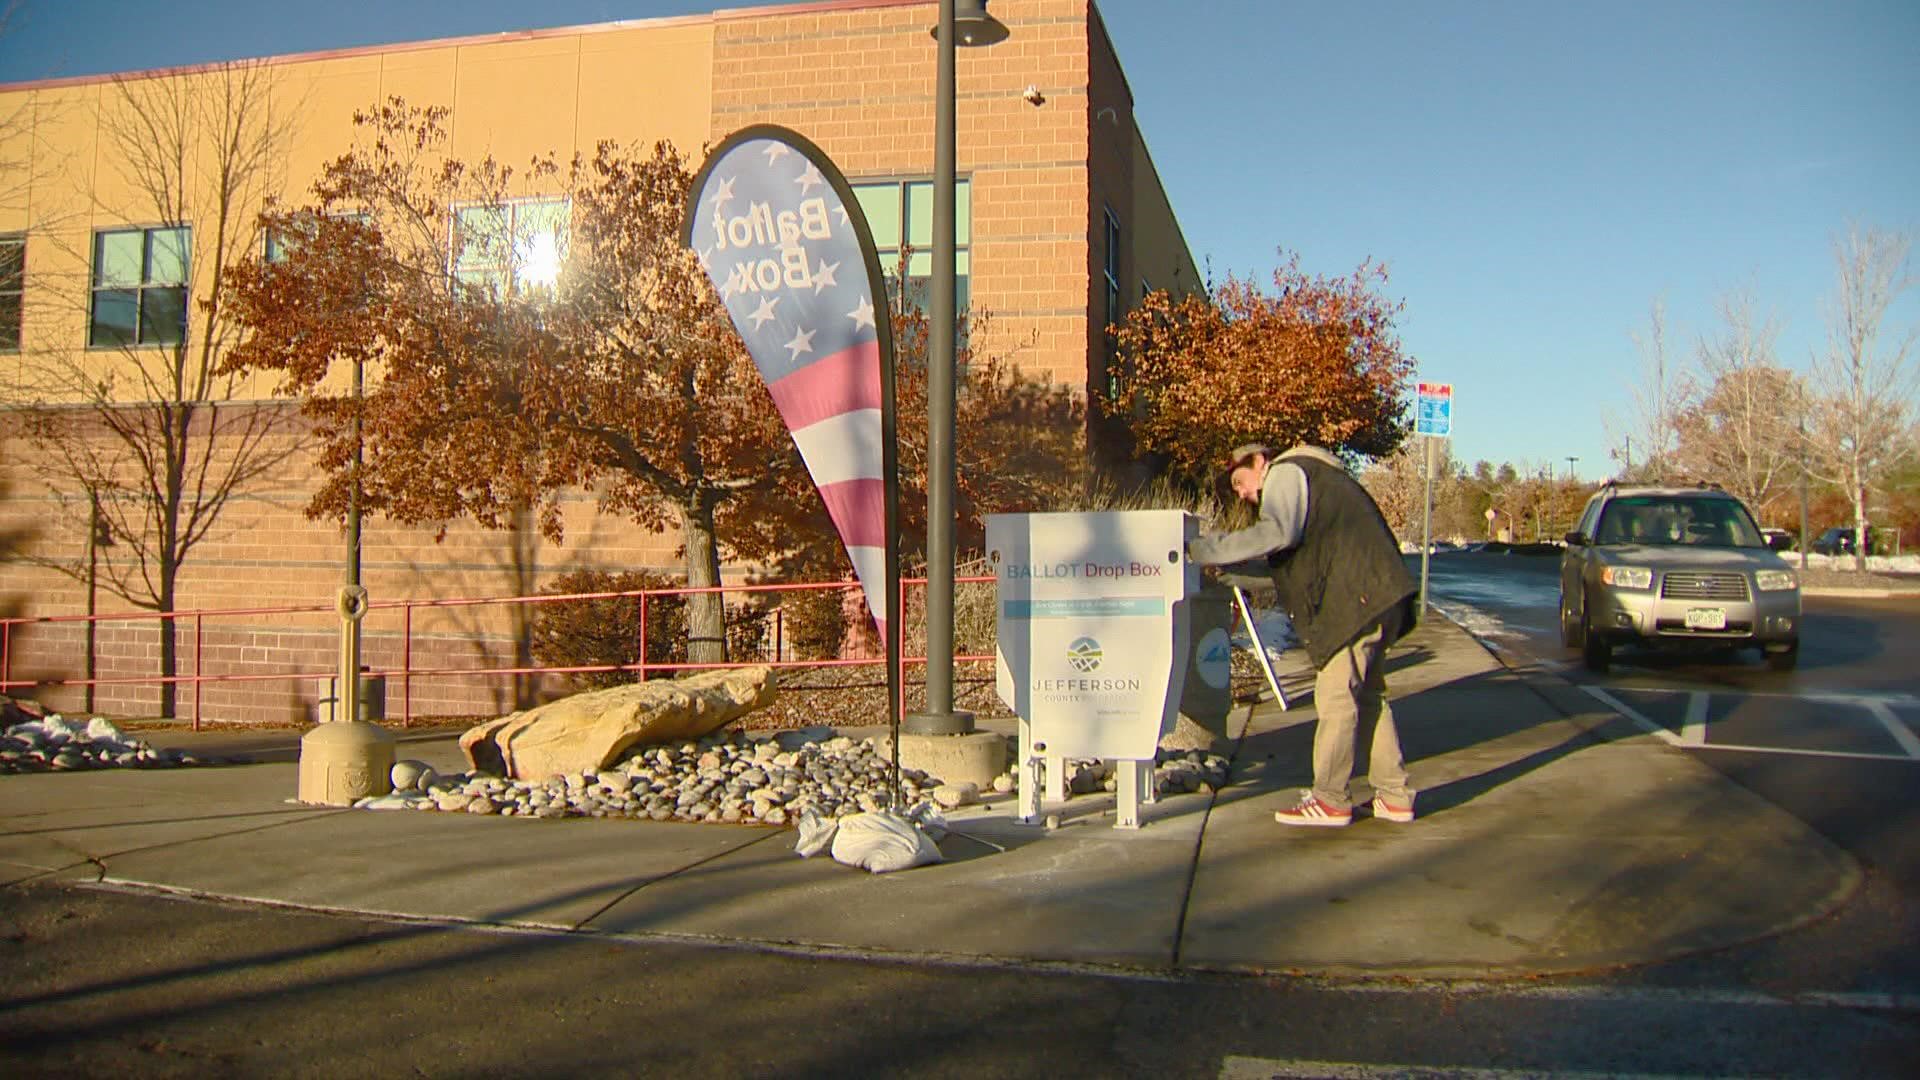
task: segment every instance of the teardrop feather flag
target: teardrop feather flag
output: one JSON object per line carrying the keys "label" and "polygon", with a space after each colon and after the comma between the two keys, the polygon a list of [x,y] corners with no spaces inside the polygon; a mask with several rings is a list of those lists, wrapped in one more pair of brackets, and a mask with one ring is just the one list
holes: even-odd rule
{"label": "teardrop feather flag", "polygon": [[898,708],[898,655],[891,605],[898,594],[897,477],[891,329],[884,278],[865,217],[842,173],[815,145],[795,132],[773,125],[753,125],[732,134],[711,152],[691,188],[682,236],[699,257],[764,379],[843,541],[888,652],[892,707]]}

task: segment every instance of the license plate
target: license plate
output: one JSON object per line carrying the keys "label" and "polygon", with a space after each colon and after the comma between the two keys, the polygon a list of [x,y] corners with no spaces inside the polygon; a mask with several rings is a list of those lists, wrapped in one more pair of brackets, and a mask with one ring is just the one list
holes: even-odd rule
{"label": "license plate", "polygon": [[1724,630],[1726,626],[1726,614],[1723,608],[1692,608],[1685,613],[1685,624],[1689,629],[1710,630]]}

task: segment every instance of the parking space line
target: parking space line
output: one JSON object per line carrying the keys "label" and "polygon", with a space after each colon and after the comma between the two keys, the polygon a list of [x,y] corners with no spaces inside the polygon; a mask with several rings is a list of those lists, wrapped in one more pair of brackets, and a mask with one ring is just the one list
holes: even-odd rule
{"label": "parking space line", "polygon": [[1698,747],[1698,749],[1720,751],[1738,751],[1863,760],[1915,762],[1920,759],[1901,754],[1824,750],[1818,749],[1719,743]]}
{"label": "parking space line", "polygon": [[1895,741],[1906,753],[1909,758],[1920,760],[1920,740],[1908,726],[1883,702],[1864,703],[1867,710],[1878,719]]}
{"label": "parking space line", "polygon": [[1688,749],[1751,752],[1862,760],[1920,762],[1920,738],[1897,717],[1883,700],[1862,698],[1857,695],[1807,695],[1800,700],[1826,700],[1860,707],[1873,714],[1902,748],[1902,754],[1863,752],[1705,742],[1705,723],[1708,695],[1702,692],[1659,689],[1652,692],[1690,693],[1682,732],[1677,734],[1599,687],[1579,683],[1580,689],[1648,733],[1674,746]]}
{"label": "parking space line", "polygon": [[1689,696],[1685,715],[1679,737],[1679,744],[1687,746],[1703,746],[1706,742],[1706,724],[1709,696],[1706,692],[1692,691]]}
{"label": "parking space line", "polygon": [[1660,738],[1672,745],[1682,745],[1680,737],[1621,701],[1601,688],[1585,684],[1580,684],[1580,689],[1600,701],[1609,708],[1630,720],[1647,732]]}
{"label": "parking space line", "polygon": [[[1299,1078],[1317,1078],[1321,1080],[1389,1080],[1395,1078],[1419,1077],[1434,1080],[1602,1080],[1682,1080],[1677,1074],[1658,1074],[1440,1066],[1416,1066],[1405,1064],[1379,1064],[1264,1058],[1230,1055],[1223,1059],[1218,1080],[1295,1080]],[[1699,1080],[1690,1074],[1685,1080]]]}

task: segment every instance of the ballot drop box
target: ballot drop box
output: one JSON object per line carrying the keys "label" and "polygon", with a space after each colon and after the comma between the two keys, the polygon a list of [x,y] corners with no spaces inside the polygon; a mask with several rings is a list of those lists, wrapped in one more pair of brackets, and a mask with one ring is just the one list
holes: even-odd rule
{"label": "ballot drop box", "polygon": [[996,688],[999,696],[1020,718],[1017,776],[1020,819],[1031,822],[1040,816],[1042,772],[1047,799],[1063,800],[1066,758],[1112,760],[1117,776],[1117,828],[1138,828],[1141,799],[1153,800],[1152,767],[1159,739],[1175,722],[1191,657],[1189,598],[1199,591],[1199,570],[1188,561],[1185,542],[1197,533],[1197,519],[1183,511],[1115,511],[1105,512],[989,515],[986,536],[989,559],[997,584]]}

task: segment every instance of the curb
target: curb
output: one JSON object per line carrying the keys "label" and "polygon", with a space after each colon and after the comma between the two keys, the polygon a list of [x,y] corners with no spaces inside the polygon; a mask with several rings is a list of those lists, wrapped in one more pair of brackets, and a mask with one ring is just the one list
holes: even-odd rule
{"label": "curb", "polygon": [[1802,596],[1877,599],[1910,598],[1920,599],[1920,590],[1900,590],[1888,588],[1861,588],[1820,586],[1812,587],[1803,586],[1800,591]]}

